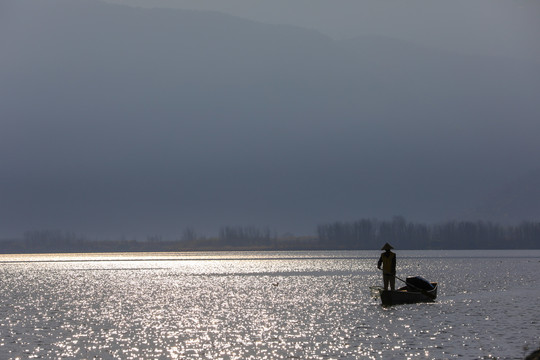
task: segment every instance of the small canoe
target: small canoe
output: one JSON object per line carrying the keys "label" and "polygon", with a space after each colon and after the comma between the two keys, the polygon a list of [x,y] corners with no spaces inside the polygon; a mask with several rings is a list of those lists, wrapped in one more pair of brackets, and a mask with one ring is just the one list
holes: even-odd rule
{"label": "small canoe", "polygon": [[381,296],[382,305],[387,306],[403,304],[407,304],[429,302],[434,302],[437,296],[437,289],[438,287],[436,282],[430,282],[434,289],[427,290],[423,290],[416,288],[411,288],[411,286],[405,286],[396,290],[385,290],[379,287],[380,298]]}

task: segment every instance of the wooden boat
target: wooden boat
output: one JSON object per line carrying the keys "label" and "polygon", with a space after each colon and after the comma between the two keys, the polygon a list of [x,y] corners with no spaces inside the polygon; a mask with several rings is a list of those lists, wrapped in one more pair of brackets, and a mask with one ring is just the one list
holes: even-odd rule
{"label": "wooden boat", "polygon": [[379,288],[380,297],[382,302],[382,305],[387,306],[402,304],[406,304],[428,302],[434,302],[437,296],[437,292],[438,284],[435,282],[430,282],[434,289],[425,290],[418,288],[413,287],[409,285],[400,288],[396,290],[386,290]]}

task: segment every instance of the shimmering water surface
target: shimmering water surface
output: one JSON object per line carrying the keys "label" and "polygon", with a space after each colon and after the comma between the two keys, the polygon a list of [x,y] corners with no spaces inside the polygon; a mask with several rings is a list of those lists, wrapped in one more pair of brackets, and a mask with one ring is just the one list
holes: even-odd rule
{"label": "shimmering water surface", "polygon": [[421,275],[440,284],[438,300],[435,304],[405,305],[383,308],[379,299],[371,297],[369,287],[383,282],[376,267],[379,251],[316,252],[152,253],[138,254],[0,255],[0,358],[145,359],[175,359],[196,358],[219,359],[475,359],[485,358],[518,359],[540,346],[540,250],[528,251],[398,251],[398,277]]}

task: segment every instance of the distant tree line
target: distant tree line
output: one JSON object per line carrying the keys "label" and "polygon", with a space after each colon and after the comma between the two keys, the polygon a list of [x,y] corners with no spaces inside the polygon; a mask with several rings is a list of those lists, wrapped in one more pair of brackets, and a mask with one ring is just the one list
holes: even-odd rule
{"label": "distant tree line", "polygon": [[286,234],[278,236],[276,232],[268,228],[259,228],[251,226],[224,226],[219,229],[218,236],[213,238],[197,237],[192,229],[188,231],[190,236],[183,236],[182,241],[178,246],[183,250],[296,250],[315,249],[318,245],[317,239],[313,236],[295,236],[291,234]]}
{"label": "distant tree line", "polygon": [[91,240],[83,236],[70,232],[65,232],[58,230],[35,230],[25,232],[22,238],[8,239],[0,240],[0,253],[65,253],[88,252],[120,252],[143,251],[177,251],[177,244],[172,241],[164,241],[158,236],[147,237],[147,241],[138,241],[134,239],[129,240],[124,238],[116,240]]}
{"label": "distant tree line", "polygon": [[228,250],[378,250],[386,241],[400,249],[540,249],[540,222],[524,222],[518,225],[503,225],[487,222],[453,221],[431,225],[408,222],[400,215],[390,220],[362,219],[351,222],[337,222],[317,225],[317,236],[295,236],[290,234],[278,236],[273,230],[248,226],[225,226],[220,229],[218,236],[209,238],[198,235],[192,227],[185,230],[177,240],[165,240],[159,235],[148,236],[144,241],[122,239],[116,240],[91,240],[73,233],[54,230],[29,231],[24,233],[22,238],[0,240],[0,253],[122,252],[128,252]]}
{"label": "distant tree line", "polygon": [[221,228],[219,232],[219,238],[222,243],[232,246],[271,246],[276,242],[277,235],[273,234],[269,228],[261,229],[254,227],[247,227],[237,226],[235,227],[227,226]]}
{"label": "distant tree line", "polygon": [[540,223],[532,222],[524,222],[518,225],[510,225],[506,226],[489,222],[453,221],[432,225],[421,224],[408,222],[401,216],[397,216],[390,221],[381,221],[374,219],[363,219],[352,222],[337,222],[319,225],[317,231],[320,247],[331,249],[375,249],[387,242],[400,249],[531,249],[540,247]]}
{"label": "distant tree line", "polygon": [[151,252],[233,250],[302,250],[317,247],[317,239],[312,236],[302,236],[286,235],[278,237],[276,233],[267,228],[261,229],[250,226],[225,226],[220,229],[217,237],[211,237],[199,236],[193,228],[188,228],[183,231],[179,239],[171,240],[166,240],[160,235],[148,235],[145,240],[130,239],[102,240],[89,239],[74,233],[57,230],[44,230],[28,231],[24,233],[22,238],[10,239],[0,239],[0,253],[62,253],[85,252]]}

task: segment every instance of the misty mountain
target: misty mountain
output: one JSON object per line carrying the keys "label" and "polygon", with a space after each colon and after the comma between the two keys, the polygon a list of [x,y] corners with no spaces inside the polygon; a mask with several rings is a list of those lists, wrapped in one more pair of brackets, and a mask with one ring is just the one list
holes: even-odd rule
{"label": "misty mountain", "polygon": [[443,219],[477,200],[485,192],[531,169],[530,159],[538,157],[540,68],[536,65],[514,60],[447,53],[397,40],[369,36],[348,41],[336,41],[318,32],[291,26],[265,24],[215,12],[134,8],[95,1],[31,0],[3,1],[0,17],[0,105],[1,227],[5,233],[19,233],[27,229],[56,228],[99,234],[179,234],[186,225],[213,232],[221,225],[267,225],[280,231],[313,232],[318,222],[400,214],[414,220],[431,221]]}
{"label": "misty mountain", "polygon": [[288,24],[318,31],[337,39],[349,39],[369,35],[391,38],[417,43],[429,47],[468,54],[487,55],[526,60],[540,63],[540,44],[537,40],[540,29],[540,3],[535,1],[521,0],[508,1],[504,0],[455,0],[448,2],[436,2],[428,0],[390,1],[368,0],[275,0],[271,1],[239,0],[105,0],[109,2],[152,8],[157,7],[200,10],[212,10],[270,24]]}

